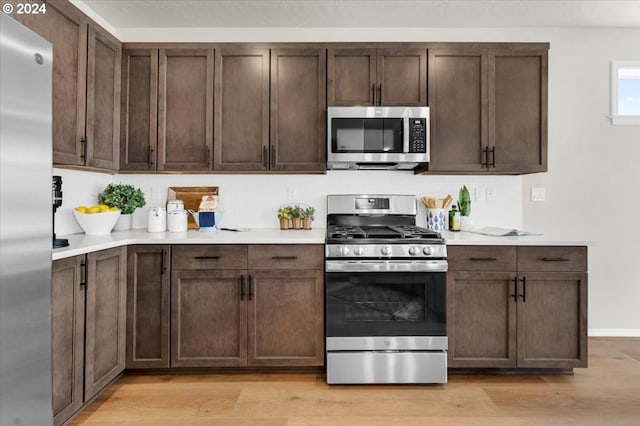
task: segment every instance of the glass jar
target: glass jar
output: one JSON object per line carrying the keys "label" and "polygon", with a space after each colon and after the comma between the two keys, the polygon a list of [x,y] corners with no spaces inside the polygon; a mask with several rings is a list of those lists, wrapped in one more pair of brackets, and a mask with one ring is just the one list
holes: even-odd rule
{"label": "glass jar", "polygon": [[458,210],[456,205],[453,205],[450,211],[449,212],[449,231],[455,232],[459,232],[461,229],[461,212]]}

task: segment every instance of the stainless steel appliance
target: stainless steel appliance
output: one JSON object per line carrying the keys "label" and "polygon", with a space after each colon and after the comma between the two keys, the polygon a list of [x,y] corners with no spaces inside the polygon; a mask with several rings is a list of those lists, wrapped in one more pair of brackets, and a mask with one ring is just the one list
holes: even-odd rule
{"label": "stainless steel appliance", "polygon": [[329,107],[327,117],[327,169],[366,169],[383,170],[387,169],[406,170],[414,169],[417,165],[429,162],[429,107]]}
{"label": "stainless steel appliance", "polygon": [[49,43],[4,14],[0,14],[0,275],[0,425],[52,425],[51,322],[52,186],[52,47]]}
{"label": "stainless steel appliance", "polygon": [[334,384],[376,383],[447,383],[446,288],[447,255],[444,241],[439,234],[415,225],[417,208],[416,197],[411,195],[328,195],[328,204],[325,273],[325,312],[327,383]]}

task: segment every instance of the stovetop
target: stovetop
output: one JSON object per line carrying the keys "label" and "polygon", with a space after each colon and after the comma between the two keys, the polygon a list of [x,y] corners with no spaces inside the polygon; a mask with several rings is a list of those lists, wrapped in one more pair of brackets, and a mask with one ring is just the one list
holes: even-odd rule
{"label": "stovetop", "polygon": [[334,243],[348,242],[349,243],[377,243],[381,242],[390,243],[410,243],[417,242],[437,244],[443,240],[439,233],[414,225],[363,225],[359,226],[353,225],[328,225],[327,230],[327,242]]}

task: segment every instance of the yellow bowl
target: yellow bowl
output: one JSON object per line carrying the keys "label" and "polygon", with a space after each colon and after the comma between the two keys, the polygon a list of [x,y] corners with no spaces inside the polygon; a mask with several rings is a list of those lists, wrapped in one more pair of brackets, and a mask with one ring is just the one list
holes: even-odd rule
{"label": "yellow bowl", "polygon": [[122,211],[105,212],[88,214],[79,212],[74,210],[73,212],[76,220],[80,226],[87,235],[107,235],[111,232],[117,221]]}

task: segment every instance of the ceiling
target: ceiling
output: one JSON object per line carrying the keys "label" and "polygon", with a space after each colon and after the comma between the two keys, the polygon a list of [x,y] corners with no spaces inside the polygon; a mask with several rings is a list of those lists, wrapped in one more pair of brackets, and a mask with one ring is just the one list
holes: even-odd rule
{"label": "ceiling", "polygon": [[73,2],[84,4],[116,29],[125,28],[200,27],[310,27],[314,28],[383,27],[389,28],[500,27],[631,27],[640,28],[640,0],[470,0],[234,0],[77,0]]}

